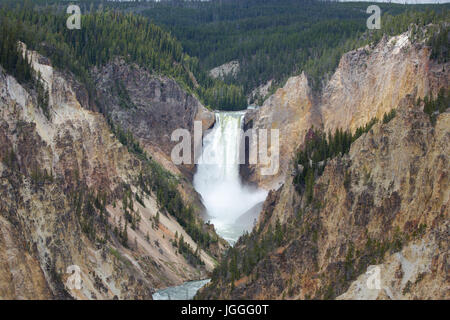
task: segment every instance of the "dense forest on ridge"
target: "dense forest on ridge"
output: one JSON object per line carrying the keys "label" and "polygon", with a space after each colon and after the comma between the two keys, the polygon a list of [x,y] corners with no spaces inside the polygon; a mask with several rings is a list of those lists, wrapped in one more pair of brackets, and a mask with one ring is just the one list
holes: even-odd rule
{"label": "dense forest on ridge", "polygon": [[[249,94],[257,87],[273,80],[269,93],[282,86],[288,77],[305,71],[314,89],[319,90],[334,71],[343,53],[380,39],[383,34],[393,35],[407,30],[412,22],[420,26],[437,21],[448,14],[448,5],[426,5],[412,6],[393,4],[379,4],[383,13],[381,30],[366,30],[367,4],[359,3],[331,3],[325,4],[311,0],[236,0],[203,2],[199,1],[121,2],[94,0],[84,0],[77,2],[83,13],[82,30],[68,30],[65,25],[67,3],[59,0],[17,1],[4,0],[0,3],[7,7],[16,7],[15,11],[0,14],[8,24],[20,27],[21,40],[51,58],[58,67],[67,66],[86,83],[90,83],[89,68],[103,64],[116,55],[120,55],[157,73],[173,77],[188,91],[194,94],[206,105],[214,109],[229,110],[245,109],[247,105],[246,96],[250,96],[250,103],[261,104],[265,97]],[[239,60],[240,70],[236,76],[228,76],[223,79],[212,79],[207,70],[233,60]]]}
{"label": "dense forest on ridge", "polygon": [[82,28],[78,30],[71,30],[66,27],[66,21],[69,15],[62,11],[60,6],[41,8],[38,4],[27,1],[19,1],[9,5],[0,2],[0,22],[3,34],[7,30],[11,37],[23,42],[30,48],[37,51],[50,58],[57,68],[69,68],[87,87],[92,95],[94,89],[89,74],[91,67],[103,65],[115,56],[122,56],[130,62],[134,62],[157,74],[165,75],[173,78],[189,92],[196,95],[207,106],[217,109],[241,109],[246,107],[246,102],[241,89],[237,86],[209,78],[198,66],[198,60],[184,53],[181,44],[170,34],[141,16],[122,12],[108,7],[101,11],[93,10],[86,14],[82,14]]}
{"label": "dense forest on ridge", "polygon": [[[233,60],[238,60],[240,64],[240,71],[235,78],[231,77],[225,78],[226,82],[242,86],[246,95],[260,85],[274,79],[272,91],[283,84],[288,77],[305,71],[312,82],[314,89],[320,89],[330,74],[335,70],[342,54],[380,38],[383,33],[394,34],[407,30],[410,23],[415,22],[421,25],[434,21],[443,9],[448,12],[448,6],[419,5],[411,6],[379,3],[382,15],[382,30],[367,30],[366,21],[369,16],[366,12],[368,3],[323,3],[319,1],[307,0],[229,0],[203,2],[167,1],[149,4],[150,8],[140,8],[139,13],[148,17],[158,25],[162,25],[180,40],[187,53],[199,59],[201,67],[207,70]],[[427,13],[421,15],[421,10]]]}
{"label": "dense forest on ridge", "polygon": [[[65,27],[65,16],[48,13],[37,12],[26,6],[16,10],[0,9],[0,65],[23,85],[36,94],[37,104],[47,118],[51,119],[49,111],[49,93],[39,74],[34,71],[28,57],[22,54],[19,41],[49,57],[54,65],[64,71],[68,70],[74,73],[86,86],[92,99],[95,99],[95,89],[89,73],[89,67],[99,66],[107,62],[115,55],[120,55],[139,63],[156,72],[173,77],[190,89],[186,81],[189,77],[184,68],[173,62],[186,58],[181,51],[181,46],[168,34],[140,17],[114,12],[99,13],[85,16],[83,22],[88,28],[73,33]],[[174,216],[192,238],[205,248],[218,239],[213,239],[203,230],[201,221],[195,216],[193,208],[185,204],[177,188],[177,178],[165,170],[156,162],[149,157],[131,133],[123,130],[104,113],[112,132],[123,145],[143,162],[144,166],[138,182],[144,193],[155,192],[159,206]],[[83,231],[91,238],[95,238],[96,222],[107,232],[108,224],[102,215],[100,220],[94,218],[94,202],[102,203],[97,209],[104,212],[105,200],[100,201],[91,191],[87,191],[80,185],[73,193],[73,205],[80,214]],[[54,177],[37,169],[33,174],[33,181],[41,183]],[[133,228],[137,224],[136,217],[125,209],[126,220]],[[14,167],[16,162],[14,155],[8,155],[2,158],[10,167]],[[199,263],[195,255],[190,253],[186,246],[182,246],[185,255],[195,263]],[[124,208],[130,207],[130,212],[134,213],[132,196],[128,194],[129,200],[124,200]],[[126,247],[128,238],[123,230],[116,231]],[[97,50],[100,46],[104,50]]]}

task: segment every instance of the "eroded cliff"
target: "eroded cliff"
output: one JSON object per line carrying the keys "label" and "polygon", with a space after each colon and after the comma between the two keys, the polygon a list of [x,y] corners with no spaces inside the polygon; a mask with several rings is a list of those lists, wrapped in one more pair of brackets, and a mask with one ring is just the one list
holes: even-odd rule
{"label": "eroded cliff", "polygon": [[[266,177],[258,173],[264,165],[242,166],[241,173],[248,180],[268,189],[276,189],[269,192],[256,226],[251,233],[242,237],[214,273],[212,282],[198,293],[198,298],[257,299],[449,299],[448,267],[449,229],[448,209],[449,193],[448,168],[450,115],[448,111],[449,62],[440,63],[430,58],[431,49],[424,40],[410,41],[409,32],[389,39],[385,37],[376,46],[369,46],[344,54],[335,73],[321,92],[311,93],[305,74],[292,78],[257,110],[248,112],[245,119],[247,128],[280,129],[280,174]],[[431,110],[430,97],[441,97],[439,111]],[[308,146],[310,151],[302,154],[305,158],[300,165],[300,151]]]}
{"label": "eroded cliff", "polygon": [[[245,129],[267,130],[269,154],[276,154],[277,150],[270,144],[271,138],[271,134],[270,130],[274,129],[279,130],[279,155],[274,157],[273,161],[278,162],[279,170],[273,175],[261,175],[261,169],[265,167],[270,167],[271,164],[262,164],[260,159],[257,165],[241,165],[241,174],[246,182],[258,184],[258,185],[267,189],[276,188],[281,185],[286,175],[291,156],[298,147],[298,141],[302,141],[308,129],[313,126],[317,127],[321,125],[320,115],[314,104],[312,95],[306,75],[303,73],[299,76],[289,78],[285,86],[267,99],[262,107],[254,110],[249,110],[245,116]],[[249,148],[253,148],[257,151],[258,139],[253,139]]]}
{"label": "eroded cliff", "polygon": [[436,95],[440,88],[449,86],[449,63],[440,64],[430,59],[430,47],[425,46],[425,41],[410,40],[410,31],[391,38],[384,37],[375,45],[363,47],[343,55],[335,72],[321,92],[312,93],[305,74],[290,78],[284,87],[266,100],[261,108],[247,113],[245,120],[247,127],[272,129],[280,129],[280,154],[273,159],[281,161],[279,174],[264,176],[260,174],[263,165],[243,165],[241,169],[242,177],[267,189],[277,189],[289,173],[288,169],[293,153],[302,143],[306,133],[311,127],[320,128],[326,132],[333,132],[337,129],[355,131],[358,127],[363,126],[375,117],[381,119],[384,114],[397,107],[400,102],[407,94],[422,98],[427,95]]}
{"label": "eroded cliff", "polygon": [[158,159],[167,169],[179,174],[180,170],[190,178],[195,170],[194,166],[175,166],[170,159],[172,148],[179,142],[170,140],[172,133],[177,129],[187,129],[193,137],[194,121],[202,121],[202,130],[206,130],[213,126],[215,120],[214,113],[205,108],[195,96],[186,92],[177,82],[170,78],[153,74],[135,64],[130,65],[120,58],[116,58],[99,70],[93,70],[94,78],[99,95],[98,102],[111,119],[119,124],[123,130],[132,132],[148,152]]}
{"label": "eroded cliff", "polygon": [[[449,229],[449,165],[450,113],[445,112],[438,115],[435,125],[430,122],[429,116],[422,111],[423,104],[417,104],[410,96],[400,103],[396,116],[387,123],[379,122],[353,143],[348,154],[334,158],[326,164],[323,174],[315,181],[312,200],[308,200],[304,192],[297,192],[291,175],[279,190],[270,192],[259,219],[258,225],[250,235],[242,237],[234,249],[230,252],[226,261],[216,272],[212,283],[201,292],[199,298],[266,299],[328,299],[338,297],[342,299],[368,298],[387,299],[449,299],[448,271]],[[379,267],[379,287],[368,286],[367,281],[374,267]]]}
{"label": "eroded cliff", "polygon": [[[48,59],[22,48],[32,61],[32,65],[48,94],[48,103],[42,104],[33,84],[20,84],[1,69],[0,78],[0,151],[1,156],[0,171],[0,244],[0,297],[6,299],[72,298],[81,299],[149,299],[156,288],[179,284],[183,281],[204,278],[213,268],[223,246],[214,231],[191,212],[189,225],[181,226],[181,220],[172,214],[178,210],[189,210],[189,202],[178,200],[177,207],[172,210],[164,192],[176,192],[154,182],[168,179],[168,184],[179,184],[178,178],[167,173],[155,162],[132,151],[138,146],[122,144],[102,114],[88,110],[87,90],[70,75],[54,69]],[[76,265],[80,271],[80,286],[68,284],[74,275],[67,271],[68,267]],[[190,121],[200,112],[185,112],[192,115]],[[123,143],[131,143],[128,136]]]}

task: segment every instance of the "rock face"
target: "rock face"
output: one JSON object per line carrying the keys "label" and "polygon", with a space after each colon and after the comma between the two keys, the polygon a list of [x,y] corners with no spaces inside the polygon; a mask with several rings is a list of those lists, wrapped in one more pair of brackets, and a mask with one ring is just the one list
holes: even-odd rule
{"label": "rock face", "polygon": [[[280,160],[281,174],[277,176],[258,175],[259,165],[241,167],[241,175],[262,187],[277,189],[270,191],[253,232],[239,240],[209,285],[200,291],[198,298],[254,299],[449,299],[448,267],[449,189],[449,164],[450,115],[449,110],[438,115],[435,125],[423,110],[424,104],[416,101],[426,95],[435,94],[442,88],[449,89],[449,63],[443,64],[430,60],[430,49],[422,43],[410,43],[407,33],[390,39],[382,39],[377,46],[358,49],[343,55],[337,70],[322,92],[312,97],[305,75],[292,78],[257,110],[248,112],[245,119],[247,128],[280,128]],[[298,170],[289,160],[295,155],[295,150],[310,138],[308,131],[313,125],[327,132],[340,129],[354,131],[376,117],[381,120],[384,114],[396,108],[395,118],[387,122],[379,121],[366,133],[353,142],[348,154],[338,156],[324,163],[324,172],[314,180],[311,201],[302,188],[296,189],[292,173]]]}
{"label": "rock face", "polygon": [[[167,169],[177,172],[177,168],[169,162],[172,149],[179,141],[171,141],[172,132],[177,129],[186,129],[193,133],[194,121],[201,121],[203,130],[208,129],[213,126],[215,120],[214,113],[206,109],[194,96],[187,93],[172,79],[162,76],[154,75],[136,65],[127,64],[122,58],[116,58],[99,70],[93,70],[94,78],[100,96],[98,100],[102,107],[114,122],[118,123],[124,131],[130,131],[142,144],[148,151],[163,162]],[[186,166],[192,171],[194,166]]]}
{"label": "rock face", "polygon": [[274,79],[270,80],[266,83],[259,86],[251,91],[251,92],[248,96],[247,102],[250,104],[254,103],[258,103],[258,99],[262,99],[268,95],[273,82],[273,80]]}
{"label": "rock face", "polygon": [[214,68],[209,71],[210,76],[213,78],[219,78],[223,79],[229,76],[234,77],[238,74],[240,70],[240,66],[239,61],[235,60],[229,62]]}
{"label": "rock face", "polygon": [[[279,131],[279,156],[274,157],[275,162],[279,162],[279,169],[277,173],[273,175],[261,175],[261,168],[268,167],[268,165],[263,165],[259,160],[257,165],[245,165],[241,166],[241,174],[245,180],[251,183],[255,183],[262,187],[269,189],[279,187],[283,181],[286,175],[290,158],[288,155],[292,155],[310,127],[320,125],[320,116],[314,104],[311,92],[306,75],[303,72],[299,77],[290,77],[285,86],[267,99],[262,107],[254,110],[249,110],[245,116],[245,130],[250,129],[267,129],[268,131],[274,129]],[[254,138],[252,147],[256,148],[258,140]],[[271,148],[270,140],[270,132],[268,132],[268,147]],[[268,149],[275,154],[276,150]]]}
{"label": "rock face", "polygon": [[[20,237],[17,230],[4,217],[0,217],[0,228],[1,232],[0,241],[0,266],[2,271],[0,274],[0,296],[3,299],[47,299],[51,296],[51,292],[46,281],[38,260],[25,250],[23,241],[18,241]],[[8,270],[8,272],[3,271]]]}
{"label": "rock face", "polygon": [[200,197],[191,184],[196,168],[194,164],[175,165],[171,159],[171,150],[180,141],[171,141],[171,134],[178,129],[184,129],[189,131],[191,135],[191,143],[194,149],[194,121],[201,121],[203,132],[212,127],[215,121],[214,113],[205,108],[194,96],[188,93],[175,81],[167,77],[152,74],[138,65],[125,63],[124,59],[117,57],[99,70],[97,69],[92,70],[93,77],[97,88],[97,101],[103,114],[107,114],[109,118],[125,132],[131,132],[147,153],[167,170],[180,178],[179,191],[187,202],[193,202],[198,214],[205,216],[206,212]]}
{"label": "rock face", "polygon": [[246,165],[241,169],[243,177],[267,189],[276,188],[286,177],[289,160],[311,126],[333,132],[339,128],[353,130],[369,122],[374,117],[381,119],[384,114],[395,108],[407,94],[422,98],[431,93],[435,95],[441,87],[448,87],[450,78],[449,70],[450,64],[440,65],[430,60],[430,49],[422,43],[411,43],[407,33],[389,39],[384,38],[374,47],[367,46],[347,53],[342,56],[338,67],[331,79],[322,91],[313,99],[304,74],[289,79],[285,86],[268,99],[259,110],[247,113],[246,123],[256,128],[280,128],[280,160],[280,175],[272,176],[262,176],[258,174],[260,166]]}
{"label": "rock face", "polygon": [[[231,286],[230,281],[220,277],[203,290],[201,298],[262,299],[329,299],[333,298],[348,299],[368,298],[375,299],[449,299],[448,266],[449,195],[450,115],[448,111],[439,115],[434,126],[422,110],[423,106],[414,104],[413,99],[405,99],[400,103],[396,116],[388,123],[379,122],[352,144],[349,154],[332,159],[327,164],[322,175],[315,182],[313,200],[309,205],[304,194],[295,190],[290,176],[282,188],[269,194],[254,232],[260,246],[264,246],[263,239],[275,228],[276,222],[280,220],[283,239],[275,249],[263,254],[249,276],[242,276]],[[246,240],[242,239],[236,244],[237,256],[251,256],[253,251]],[[379,271],[379,286],[373,286],[373,271],[377,266]]]}
{"label": "rock face", "polygon": [[[215,263],[209,252],[200,249],[200,257],[205,267],[195,267],[184,258],[171,243],[178,232],[193,249],[198,246],[174,218],[160,207],[154,194],[143,195],[138,182],[143,162],[116,139],[102,114],[87,109],[87,92],[72,76],[55,71],[49,61],[36,53],[26,51],[32,60],[33,68],[41,73],[43,81],[49,93],[49,120],[38,106],[34,89],[20,84],[12,77],[0,70],[0,198],[0,299],[48,299],[52,298],[101,299],[149,299],[156,288],[180,284],[184,281],[205,278]],[[135,229],[125,223],[121,199],[129,192],[131,212],[140,222]],[[80,270],[81,287],[68,285],[73,275],[66,270],[75,264]],[[187,127],[195,115],[180,115]],[[127,230],[128,240],[125,244],[116,236]],[[161,135],[148,135],[149,142],[165,138]],[[184,95],[186,108],[192,100]],[[180,94],[169,101],[184,97]],[[175,85],[166,79],[167,86]],[[201,109],[194,101],[193,107]],[[160,212],[158,223],[155,216]],[[141,201],[134,202],[139,196]]]}
{"label": "rock face", "polygon": [[[448,72],[442,72],[442,67],[429,60],[430,50],[420,44],[412,46],[407,33],[389,39],[385,37],[373,48],[367,46],[343,55],[337,70],[323,91],[321,105],[321,112],[325,132],[334,131],[338,128],[348,128],[353,132],[359,127],[364,125],[376,116],[379,120],[393,108],[395,108],[406,95],[412,94],[422,98],[431,92],[436,93],[440,86],[448,87]],[[439,79],[440,85],[433,83],[433,79]]]}
{"label": "rock face", "polygon": [[[372,300],[393,299],[397,300],[426,299],[448,299],[448,292],[450,288],[448,282],[448,253],[442,253],[442,248],[448,248],[448,239],[442,237],[448,229],[448,223],[444,223],[442,226],[422,239],[413,241],[404,247],[401,251],[388,256],[383,264],[368,267],[369,272],[364,273],[355,280],[344,294],[337,297],[338,300]],[[379,272],[379,285],[371,285],[372,270]]]}
{"label": "rock face", "polygon": [[259,214],[262,210],[264,202],[260,202],[255,205],[240,216],[238,217],[234,223],[235,228],[238,230],[242,230],[242,233],[249,232],[251,232],[256,223],[257,219],[258,221]]}

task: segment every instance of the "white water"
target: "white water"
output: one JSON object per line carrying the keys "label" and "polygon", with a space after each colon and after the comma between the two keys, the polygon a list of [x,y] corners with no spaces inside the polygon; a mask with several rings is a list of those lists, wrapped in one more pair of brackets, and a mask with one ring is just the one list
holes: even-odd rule
{"label": "white water", "polygon": [[195,295],[199,289],[208,283],[210,279],[205,280],[195,281],[190,281],[186,282],[179,286],[169,287],[158,291],[153,294],[153,300],[192,300]]}
{"label": "white water", "polygon": [[239,170],[240,128],[241,129],[245,112],[218,112],[216,115],[216,122],[211,132],[203,138],[203,150],[202,159],[200,159],[193,182],[195,188],[201,195],[208,213],[212,218],[211,222],[214,224],[219,235],[233,244],[242,233],[242,229],[233,224],[239,217],[256,204],[265,200],[268,191],[243,186],[240,179]]}

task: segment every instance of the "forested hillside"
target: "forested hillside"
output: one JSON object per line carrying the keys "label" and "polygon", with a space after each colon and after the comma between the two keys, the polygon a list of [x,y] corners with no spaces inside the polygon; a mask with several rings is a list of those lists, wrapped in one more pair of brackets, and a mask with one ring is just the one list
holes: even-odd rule
{"label": "forested hillside", "polygon": [[[366,12],[367,3],[326,3],[309,0],[231,0],[227,1],[192,2],[172,1],[151,4],[149,9],[140,8],[139,12],[148,17],[157,24],[163,25],[179,39],[188,53],[198,58],[202,68],[209,69],[233,60],[239,60],[241,68],[235,79],[230,77],[225,81],[242,86],[246,94],[258,86],[274,78],[274,88],[283,84],[283,80],[304,70],[313,82],[314,89],[320,89],[322,82],[335,69],[340,58],[343,53],[361,46],[379,37],[384,33],[397,34],[405,30],[414,19],[416,12],[434,8],[437,12],[449,6],[409,6],[390,4],[379,4],[384,15],[381,32],[377,31],[367,32],[366,21],[369,16]],[[434,14],[428,12],[425,20],[432,22]]]}
{"label": "forested hillside", "polygon": [[[183,54],[181,46],[175,39],[158,27],[147,22],[145,18],[133,15],[110,11],[85,15],[82,22],[84,27],[80,30],[72,31],[66,28],[66,17],[48,10],[44,12],[34,10],[29,2],[24,2],[24,6],[13,10],[4,8],[0,9],[0,65],[30,91],[36,93],[37,105],[51,122],[48,88],[41,79],[41,74],[33,70],[29,56],[24,56],[19,41],[23,42],[30,48],[39,51],[64,73],[70,71],[85,85],[88,92],[90,103],[101,107],[95,100],[98,96],[91,77],[90,68],[104,65],[115,56],[122,56],[130,61],[140,64],[153,72],[173,77],[189,91],[193,87],[188,70],[182,62],[190,58]],[[157,194],[158,204],[173,214],[176,219],[198,243],[207,246],[214,240],[202,230],[200,219],[195,216],[192,208],[186,205],[177,189],[177,179],[148,156],[131,132],[125,132],[118,124],[111,120],[106,110],[100,110],[104,115],[114,136],[133,154],[145,164],[145,169],[140,173],[139,182],[140,187],[147,192],[151,190]],[[89,226],[82,229],[91,236],[95,229],[93,220],[89,220]],[[36,177],[39,180],[46,180],[48,175],[39,172]],[[127,218],[132,226],[136,223],[135,218],[128,214]],[[89,207],[93,198],[89,197],[85,206]],[[132,103],[128,96],[124,103]]]}
{"label": "forested hillside", "polygon": [[[0,2],[0,42],[0,198],[0,295],[2,299],[61,299],[65,298],[92,299],[151,299],[154,289],[206,277],[221,254],[221,246],[226,245],[200,216],[203,210],[184,177],[167,169],[135,133],[120,125],[119,119],[110,117],[105,105],[112,108],[117,100],[124,111],[131,114],[139,108],[150,113],[148,105],[138,104],[129,88],[123,85],[123,79],[116,75],[112,84],[100,86],[96,72],[113,60],[118,61],[131,70],[140,70],[127,78],[131,82],[141,85],[138,90],[152,95],[155,84],[161,87],[169,84],[162,93],[169,103],[159,104],[161,112],[166,116],[175,110],[189,120],[193,119],[199,110],[209,113],[196,98],[186,92],[199,93],[180,44],[169,34],[142,17],[109,10],[83,15],[81,30],[67,30],[66,24],[67,15],[57,7],[37,7],[31,1]],[[83,288],[75,292],[65,286],[65,272],[70,265],[81,268]],[[189,123],[175,125],[189,127]],[[145,81],[139,76],[146,73]],[[153,130],[150,124],[145,130]],[[167,131],[172,132],[165,122]]]}
{"label": "forested hillside", "polygon": [[[75,74],[82,82],[86,83],[92,95],[92,81],[89,75],[90,69],[95,66],[102,66],[116,56],[122,56],[130,62],[134,62],[155,73],[172,77],[189,92],[196,95],[207,105],[213,108],[236,109],[241,109],[246,107],[241,88],[231,85],[227,85],[221,81],[209,78],[198,66],[198,60],[184,53],[181,44],[171,35],[141,16],[123,12],[107,7],[103,10],[98,10],[91,6],[88,12],[82,15],[82,28],[78,30],[69,30],[66,26],[67,15],[61,1],[54,1],[55,5],[51,7],[41,7],[43,2],[18,1],[13,3],[5,1],[0,12],[0,17],[3,34],[8,30],[8,38],[23,41],[31,48],[40,52],[51,59],[58,68],[67,68]],[[100,2],[91,1],[96,4]],[[2,41],[2,45],[7,42]]]}
{"label": "forested hillside", "polygon": [[[58,0],[40,1],[14,1],[2,0],[1,5],[18,8],[8,19],[12,25],[17,26],[15,20],[23,20],[20,34],[24,41],[53,59],[58,66],[67,66],[85,82],[89,82],[88,69],[95,65],[102,65],[116,55],[121,55],[155,72],[173,77],[188,91],[197,95],[204,104],[215,109],[232,110],[247,108],[246,97],[257,87],[273,80],[269,93],[282,86],[288,77],[305,71],[314,89],[319,90],[335,69],[343,53],[381,38],[383,34],[393,35],[407,30],[411,22],[423,25],[436,21],[443,11],[448,11],[449,5],[423,5],[409,6],[393,4],[379,4],[382,11],[382,30],[367,30],[367,3],[324,3],[311,0],[234,0],[201,2],[193,1],[135,2],[106,2],[98,0],[85,0],[79,2],[83,15],[82,29],[75,32],[65,27],[67,3]],[[233,60],[239,61],[240,69],[236,76],[229,76],[224,79],[211,79],[207,70]],[[255,92],[250,98],[250,102],[262,103],[264,97]],[[29,9],[35,5],[35,11]]]}

